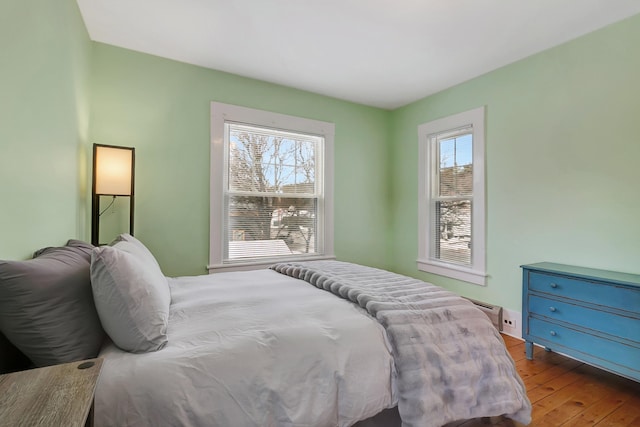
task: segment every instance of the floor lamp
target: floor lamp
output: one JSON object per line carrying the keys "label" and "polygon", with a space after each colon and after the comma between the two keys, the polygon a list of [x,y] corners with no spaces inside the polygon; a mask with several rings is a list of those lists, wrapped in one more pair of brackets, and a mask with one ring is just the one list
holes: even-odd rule
{"label": "floor lamp", "polygon": [[100,216],[102,216],[100,200],[102,196],[111,196],[114,202],[117,197],[129,197],[129,234],[133,235],[134,229],[134,183],[135,161],[135,148],[97,144],[93,144],[92,202],[92,245],[99,245]]}

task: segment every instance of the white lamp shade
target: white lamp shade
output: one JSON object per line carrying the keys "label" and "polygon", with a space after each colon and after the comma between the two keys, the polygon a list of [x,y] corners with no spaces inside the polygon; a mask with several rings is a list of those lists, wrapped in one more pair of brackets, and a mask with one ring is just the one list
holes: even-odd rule
{"label": "white lamp shade", "polygon": [[95,173],[96,180],[95,184],[96,188],[95,193],[102,195],[131,196],[133,150],[129,148],[124,148],[97,146],[95,153]]}

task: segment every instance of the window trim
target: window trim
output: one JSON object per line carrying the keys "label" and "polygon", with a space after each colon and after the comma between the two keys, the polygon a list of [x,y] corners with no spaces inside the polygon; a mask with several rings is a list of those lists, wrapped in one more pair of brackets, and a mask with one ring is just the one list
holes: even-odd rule
{"label": "window trim", "polygon": [[[304,257],[304,260],[323,259],[334,259],[334,143],[335,125],[332,123],[217,102],[211,102],[210,193],[210,217],[209,262],[207,268],[210,273],[225,271],[249,270],[267,267],[275,262],[282,261],[284,257],[275,257],[258,260],[223,263],[224,257],[224,187],[226,181],[225,174],[225,122],[233,122],[321,136],[324,138],[324,171],[323,175],[324,189],[323,205],[324,226],[321,238],[324,244],[322,253]],[[301,259],[294,255],[286,260]]]}
{"label": "window trim", "polygon": [[[486,286],[486,225],[485,192],[485,106],[481,107],[418,125],[419,157],[419,167],[418,248],[418,254],[417,265],[419,270],[483,286]],[[473,190],[471,242],[472,246],[471,263],[469,267],[436,260],[433,256],[433,251],[430,237],[431,233],[430,226],[432,222],[431,195],[432,176],[431,167],[433,152],[431,145],[432,136],[464,127],[469,125],[473,126]]]}

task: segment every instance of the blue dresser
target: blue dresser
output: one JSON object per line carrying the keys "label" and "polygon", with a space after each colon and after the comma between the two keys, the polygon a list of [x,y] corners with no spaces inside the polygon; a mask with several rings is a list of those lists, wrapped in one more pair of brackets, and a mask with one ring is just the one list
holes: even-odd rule
{"label": "blue dresser", "polygon": [[548,350],[560,352],[587,363],[635,380],[640,382],[640,275],[622,273],[543,262],[523,266],[523,337],[526,342],[526,355],[528,359],[533,359],[533,342],[542,345]]}

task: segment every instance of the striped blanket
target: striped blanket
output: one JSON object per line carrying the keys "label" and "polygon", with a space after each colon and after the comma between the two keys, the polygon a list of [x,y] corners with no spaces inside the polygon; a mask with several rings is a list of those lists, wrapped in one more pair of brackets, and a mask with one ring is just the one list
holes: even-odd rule
{"label": "striped blanket", "polygon": [[312,261],[300,263],[280,263],[270,267],[275,271],[299,279],[353,302],[364,308],[384,326],[393,348],[397,374],[398,408],[404,427],[438,427],[452,421],[482,417],[503,415],[527,425],[531,418],[531,405],[527,397],[525,388],[499,334],[484,313],[468,301],[453,293],[426,282],[374,268],[336,261]]}

